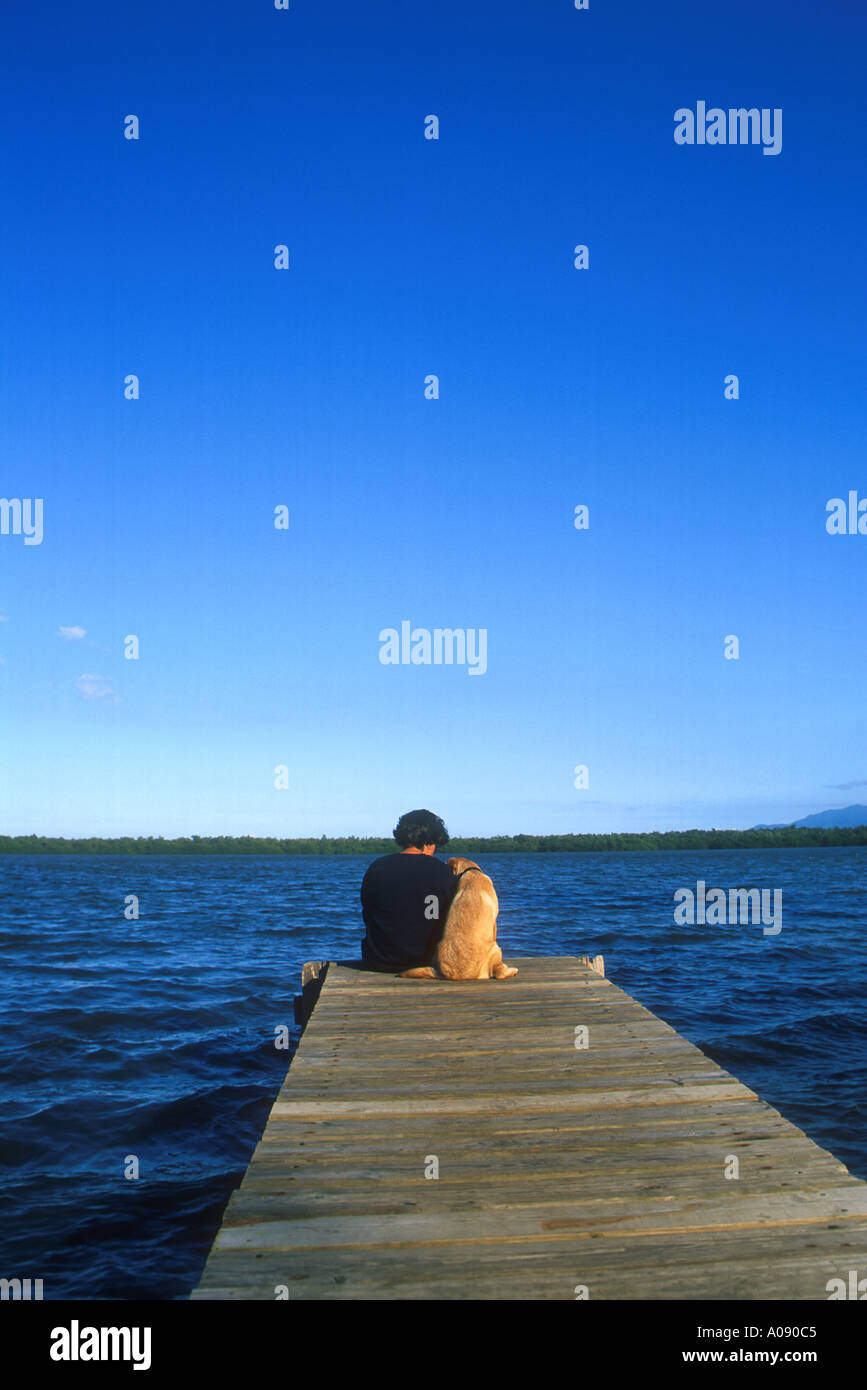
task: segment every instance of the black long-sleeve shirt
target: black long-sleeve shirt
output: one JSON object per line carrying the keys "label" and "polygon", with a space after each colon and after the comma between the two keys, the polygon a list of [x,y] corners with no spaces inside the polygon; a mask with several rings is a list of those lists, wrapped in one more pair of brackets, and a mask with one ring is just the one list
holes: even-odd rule
{"label": "black long-sleeve shirt", "polygon": [[363,963],[369,968],[386,971],[398,971],[430,963],[434,949],[441,936],[446,914],[457,882],[444,862],[431,855],[396,853],[377,858],[367,869],[361,887],[362,914],[367,929],[361,950]]}

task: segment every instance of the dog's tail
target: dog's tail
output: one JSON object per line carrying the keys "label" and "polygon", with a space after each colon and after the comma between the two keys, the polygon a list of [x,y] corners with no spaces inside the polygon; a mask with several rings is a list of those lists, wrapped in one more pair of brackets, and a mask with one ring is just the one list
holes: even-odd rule
{"label": "dog's tail", "polygon": [[400,978],[415,979],[433,979],[437,978],[435,970],[431,967],[417,967],[400,972]]}

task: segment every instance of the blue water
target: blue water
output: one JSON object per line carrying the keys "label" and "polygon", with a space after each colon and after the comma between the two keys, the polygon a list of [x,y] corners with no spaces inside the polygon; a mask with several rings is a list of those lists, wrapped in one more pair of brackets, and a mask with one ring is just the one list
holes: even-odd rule
{"label": "blue water", "polygon": [[[355,957],[362,935],[357,893],[367,860],[345,857],[3,856],[0,860],[0,1176],[0,1277],[43,1278],[45,1298],[184,1298],[196,1283],[229,1194],[243,1174],[286,1071],[289,1052],[275,1048],[275,1027],[294,1027],[292,1003],[305,959]],[[684,1034],[846,1163],[854,1174],[867,1179],[867,959],[864,848],[589,855],[483,855],[500,897],[499,939],[508,955],[604,953],[608,977]],[[782,932],[765,936],[760,925],[675,927],[673,893],[701,879],[711,886],[777,888],[783,892]],[[140,920],[124,919],[125,896],[140,899]],[[141,1165],[137,1181],[123,1176],[129,1155]]]}

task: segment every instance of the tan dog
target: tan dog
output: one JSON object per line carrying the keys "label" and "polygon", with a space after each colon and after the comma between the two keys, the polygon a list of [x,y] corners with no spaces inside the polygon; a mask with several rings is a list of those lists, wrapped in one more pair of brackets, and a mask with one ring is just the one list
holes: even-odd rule
{"label": "tan dog", "polygon": [[518,974],[517,968],[504,965],[500,947],[496,943],[496,925],[498,901],[491,879],[473,862],[465,858],[452,858],[446,862],[458,881],[447,915],[442,937],[436,948],[433,966],[419,967],[400,972],[402,978],[445,978],[455,980],[505,979]]}

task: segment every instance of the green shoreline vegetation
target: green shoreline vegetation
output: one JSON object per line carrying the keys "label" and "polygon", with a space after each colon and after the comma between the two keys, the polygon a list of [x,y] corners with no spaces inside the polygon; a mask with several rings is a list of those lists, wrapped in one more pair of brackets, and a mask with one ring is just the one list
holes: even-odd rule
{"label": "green shoreline vegetation", "polygon": [[[483,837],[454,837],[440,854],[469,856],[490,853],[525,852],[558,852],[577,853],[867,846],[867,825],[855,827],[824,827],[734,830],[698,830],[604,834],[519,835]],[[398,851],[393,839],[366,837],[275,838],[246,836],[176,837],[64,838],[33,836],[0,836],[0,854],[247,855],[355,855],[374,857]]]}

